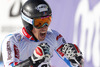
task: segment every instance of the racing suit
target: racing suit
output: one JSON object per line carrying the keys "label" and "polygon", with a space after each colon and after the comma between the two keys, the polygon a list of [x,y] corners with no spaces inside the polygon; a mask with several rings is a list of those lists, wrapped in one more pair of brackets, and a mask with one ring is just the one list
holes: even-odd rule
{"label": "racing suit", "polygon": [[[59,47],[60,49],[61,45],[65,44],[66,42],[62,36],[62,35],[57,32],[54,30],[48,29],[46,37],[44,41],[38,41],[36,42],[32,36],[28,34],[25,28],[23,27],[21,31],[18,31],[14,33],[9,35],[5,38],[3,43],[2,44],[2,51],[4,66],[7,67],[12,67],[20,63],[21,62],[25,61],[27,59],[31,56],[32,56],[33,52],[38,45],[43,42],[49,43],[48,44],[50,47],[51,52],[56,51],[57,54],[58,52],[58,55],[62,55],[60,57],[66,61],[65,58],[61,57],[64,55],[60,52],[59,51]],[[71,67],[70,62],[69,65]]]}

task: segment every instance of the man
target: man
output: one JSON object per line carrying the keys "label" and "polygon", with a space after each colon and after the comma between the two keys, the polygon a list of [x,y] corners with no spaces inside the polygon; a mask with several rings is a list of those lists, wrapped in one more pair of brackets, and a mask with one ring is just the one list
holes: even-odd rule
{"label": "man", "polygon": [[4,41],[2,45],[3,62],[4,62],[5,67],[37,67],[50,67],[50,59],[51,59],[53,55],[52,52],[55,51],[61,59],[63,59],[68,66],[70,67],[75,66],[73,67],[78,67],[78,66],[82,67],[82,54],[78,48],[75,44],[67,43],[67,45],[64,39],[61,34],[60,34],[54,30],[48,28],[49,24],[50,25],[52,17],[52,13],[50,8],[48,4],[43,0],[28,0],[23,6],[21,10],[21,16],[24,26],[22,29],[22,32],[18,32],[8,35]]}

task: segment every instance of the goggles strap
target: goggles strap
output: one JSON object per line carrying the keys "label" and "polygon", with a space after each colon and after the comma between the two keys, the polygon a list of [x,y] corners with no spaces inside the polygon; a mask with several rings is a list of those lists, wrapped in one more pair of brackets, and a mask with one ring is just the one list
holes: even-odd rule
{"label": "goggles strap", "polygon": [[32,25],[33,23],[32,24],[33,20],[34,19],[29,18],[26,16],[21,12],[21,16],[23,20],[24,20],[30,24]]}

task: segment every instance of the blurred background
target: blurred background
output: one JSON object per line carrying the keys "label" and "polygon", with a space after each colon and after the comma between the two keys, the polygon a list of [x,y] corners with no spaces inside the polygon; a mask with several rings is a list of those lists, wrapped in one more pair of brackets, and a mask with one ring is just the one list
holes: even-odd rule
{"label": "blurred background", "polygon": [[[61,33],[64,38],[65,38],[66,42],[71,43],[77,44],[82,52],[83,52],[84,60],[84,67],[100,67],[100,0],[46,0],[49,4],[51,8],[53,13],[52,20],[50,27],[51,29],[55,29],[56,30],[60,33]],[[23,27],[22,22],[20,16],[20,9],[23,4],[26,0],[2,0],[0,3],[0,36],[0,67],[4,67],[3,65],[1,52],[2,50],[1,45],[2,47],[2,42],[6,35],[22,28]],[[65,67],[67,66],[54,52],[55,56],[54,55],[52,59],[52,63],[53,67]]]}

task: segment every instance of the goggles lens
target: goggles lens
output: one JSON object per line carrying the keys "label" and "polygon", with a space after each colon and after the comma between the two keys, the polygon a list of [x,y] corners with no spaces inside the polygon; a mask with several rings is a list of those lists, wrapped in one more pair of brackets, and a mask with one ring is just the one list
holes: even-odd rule
{"label": "goggles lens", "polygon": [[48,25],[49,27],[51,20],[51,16],[46,16],[48,17],[38,18],[34,18],[34,21],[33,26],[37,28],[41,28],[46,25]]}

